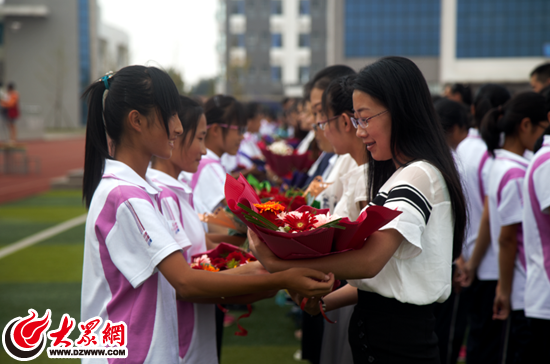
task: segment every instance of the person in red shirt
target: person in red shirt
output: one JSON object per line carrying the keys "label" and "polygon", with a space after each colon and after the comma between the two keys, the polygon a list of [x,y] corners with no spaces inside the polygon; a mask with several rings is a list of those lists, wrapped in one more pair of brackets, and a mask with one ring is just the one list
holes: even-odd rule
{"label": "person in red shirt", "polygon": [[1,106],[6,109],[5,118],[8,126],[9,132],[9,139],[10,143],[15,143],[17,135],[17,131],[15,123],[19,116],[19,93],[15,89],[15,85],[13,82],[8,84],[7,91],[7,97],[0,101]]}

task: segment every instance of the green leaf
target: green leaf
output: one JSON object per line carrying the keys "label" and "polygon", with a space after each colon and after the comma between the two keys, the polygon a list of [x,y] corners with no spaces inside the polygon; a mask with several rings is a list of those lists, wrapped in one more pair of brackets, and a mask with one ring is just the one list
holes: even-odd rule
{"label": "green leaf", "polygon": [[318,200],[314,200],[312,204],[311,203],[311,207],[319,209],[321,208],[320,203]]}
{"label": "green leaf", "polygon": [[339,225],[339,223],[341,219],[337,219],[330,222],[320,226],[317,228],[333,228],[345,230],[346,228],[343,226]]}
{"label": "green leaf", "polygon": [[255,219],[260,221],[270,229],[273,230],[277,230],[278,228],[277,226],[267,219],[258,213],[252,210],[248,207],[242,204],[243,203],[238,203],[239,208],[240,207],[247,212],[248,212],[249,215],[244,214]]}

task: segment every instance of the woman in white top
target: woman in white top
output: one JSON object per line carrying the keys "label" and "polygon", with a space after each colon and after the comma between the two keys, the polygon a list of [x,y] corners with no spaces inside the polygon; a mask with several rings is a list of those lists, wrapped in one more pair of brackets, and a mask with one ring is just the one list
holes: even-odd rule
{"label": "woman in white top", "polygon": [[354,84],[353,105],[358,125],[357,134],[363,141],[369,153],[368,190],[371,203],[402,211],[401,215],[369,237],[361,249],[332,255],[316,259],[287,261],[278,260],[254,234],[248,233],[257,255],[269,271],[277,271],[292,266],[302,266],[334,271],[337,278],[348,279],[349,285],[328,295],[323,301],[309,300],[309,313],[319,313],[320,305],[327,311],[348,305],[357,304],[349,325],[349,339],[355,363],[376,362],[439,363],[437,340],[434,331],[433,303],[445,301],[451,292],[451,265],[460,253],[466,222],[465,203],[459,178],[441,126],[435,114],[427,84],[418,67],[409,59],[398,57],[386,57],[360,70]]}
{"label": "woman in white top", "polygon": [[[531,321],[532,341],[526,351],[528,356],[525,362],[550,362],[550,352],[546,346],[550,340],[550,264],[547,264],[550,260],[550,188],[547,187],[550,180],[550,126],[545,132],[539,145],[540,149],[535,148],[535,154],[527,170],[523,186],[524,202],[524,212],[523,217],[525,253],[527,270],[527,276],[525,290],[525,314]],[[548,120],[550,120],[550,92],[546,95],[547,101]]]}
{"label": "woman in white top", "polygon": [[[529,320],[524,316],[524,294],[526,273],[522,219],[524,198],[522,191],[523,182],[529,162],[523,156],[526,149],[532,150],[536,141],[542,134],[549,123],[544,108],[544,96],[533,92],[525,92],[517,95],[502,107],[492,109],[484,118],[481,125],[481,134],[487,145],[488,150],[494,157],[489,180],[488,193],[491,240],[491,244],[499,259],[499,277],[493,309],[493,319],[506,320],[510,317],[507,323],[509,335],[504,341],[502,356],[508,358],[512,362],[520,362],[525,354],[525,348],[530,336]],[[500,133],[505,135],[503,144],[500,148]]]}
{"label": "woman in white top", "polygon": [[[191,269],[185,259],[184,254],[192,245],[188,238],[176,239],[170,227],[160,213],[157,200],[160,189],[145,175],[151,157],[170,158],[175,141],[183,131],[176,111],[179,101],[176,86],[166,73],[154,67],[129,66],[90,85],[85,93],[88,105],[83,195],[89,210],[86,225],[82,287],[81,320],[85,321],[97,317],[104,321],[126,323],[128,357],[124,359],[84,359],[83,362],[105,363],[110,362],[155,363],[179,363],[176,295],[191,302],[221,297],[227,297],[286,287],[295,287],[312,295],[325,294],[334,285],[332,280],[325,282],[326,274],[310,270],[287,271],[279,275],[250,274],[258,271],[256,264],[246,265],[223,274]],[[109,156],[107,134],[116,147],[114,157]]]}

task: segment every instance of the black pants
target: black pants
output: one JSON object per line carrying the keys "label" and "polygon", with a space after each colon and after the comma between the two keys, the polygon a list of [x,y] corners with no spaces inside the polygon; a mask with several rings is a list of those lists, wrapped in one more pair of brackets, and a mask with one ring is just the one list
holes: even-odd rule
{"label": "black pants", "polygon": [[349,333],[349,340],[355,364],[368,363],[440,364],[437,336],[434,331],[435,325],[435,318],[433,314],[433,305],[420,306],[411,304],[402,303],[396,300],[383,297],[375,293],[358,290],[358,303],[350,320]]}
{"label": "black pants", "polygon": [[476,278],[472,284],[472,300],[469,321],[469,330],[467,346],[467,364],[496,364],[502,362],[502,355],[503,321],[492,319],[495,294],[497,281],[481,281]]}
{"label": "black pants", "polygon": [[[506,334],[504,347],[506,351],[506,364],[515,364],[542,363],[539,358],[535,362],[530,361],[526,361],[527,348],[532,338],[531,331],[531,319],[526,318],[523,310],[518,310],[516,311],[511,311],[509,319],[506,321],[505,325]],[[548,347],[550,342],[546,342],[545,346],[547,351],[550,351]]]}
{"label": "black pants", "polygon": [[453,364],[457,363],[458,357],[465,337],[467,326],[467,322],[472,300],[472,287],[462,288],[460,293],[452,292],[449,298],[443,303],[435,303],[434,312],[436,319],[436,327],[435,331],[439,341],[439,347],[441,362],[443,364]]}
{"label": "black pants", "polygon": [[302,338],[301,347],[303,360],[307,360],[312,364],[319,364],[320,362],[321,349],[324,327],[324,320],[322,315],[311,316],[304,312],[302,315]]}
{"label": "black pants", "polygon": [[539,319],[535,318],[530,318],[531,335],[531,339],[525,350],[525,355],[523,359],[523,363],[550,363],[550,320]]}

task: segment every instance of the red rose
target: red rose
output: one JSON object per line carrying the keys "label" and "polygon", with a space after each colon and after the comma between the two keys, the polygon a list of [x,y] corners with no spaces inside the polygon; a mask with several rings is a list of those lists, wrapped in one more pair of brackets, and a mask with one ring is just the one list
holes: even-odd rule
{"label": "red rose", "polygon": [[225,268],[228,260],[230,260],[231,259],[227,259],[227,261],[225,259],[219,257],[217,258],[213,258],[211,261],[211,265],[221,270]]}
{"label": "red rose", "polygon": [[231,261],[233,258],[241,264],[245,262],[246,262],[246,258],[242,255],[242,253],[238,251],[235,251],[227,255],[227,261]]}

